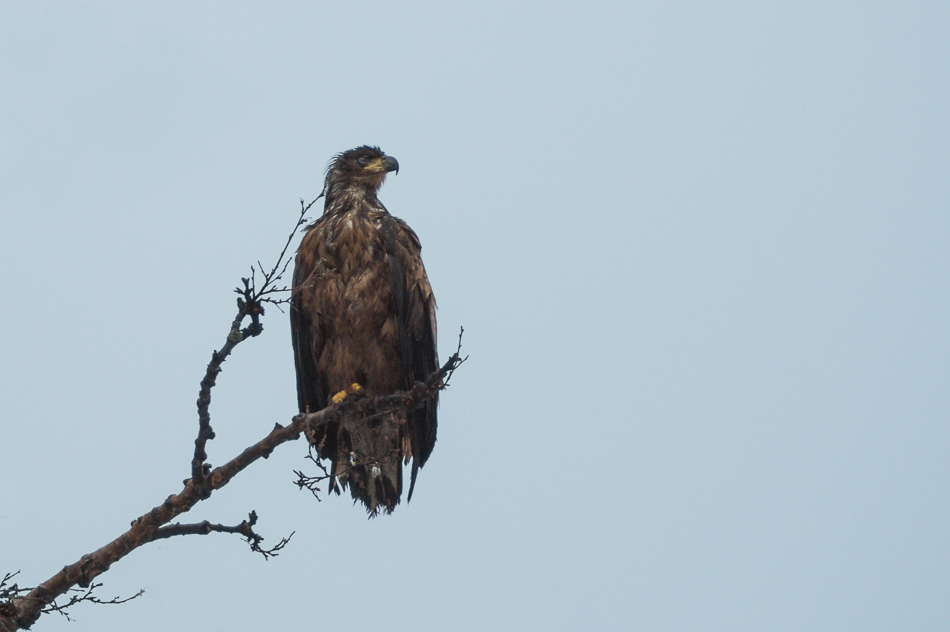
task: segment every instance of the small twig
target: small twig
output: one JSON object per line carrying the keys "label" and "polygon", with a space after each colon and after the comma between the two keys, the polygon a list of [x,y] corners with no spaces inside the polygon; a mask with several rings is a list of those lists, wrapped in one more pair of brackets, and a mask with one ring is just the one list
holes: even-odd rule
{"label": "small twig", "polygon": [[[144,594],[144,588],[133,596],[126,598],[116,597],[110,600],[102,600],[93,594],[96,589],[101,587],[102,583],[93,583],[85,588],[69,588],[62,595],[69,595],[69,600],[64,604],[58,604],[54,598],[41,605],[38,611],[39,615],[57,612],[72,621],[66,610],[72,606],[81,602],[87,602],[102,605],[115,605],[125,603]],[[10,579],[19,574],[18,572],[8,573],[0,580],[0,599],[4,600],[0,605],[0,617],[6,617],[13,618],[17,613],[17,605],[14,600],[24,593],[33,593],[37,588],[20,588],[17,584],[7,585]],[[24,600],[30,600],[30,596],[19,599]]]}
{"label": "small twig", "polygon": [[[318,501],[322,501],[319,495],[321,483],[332,478],[324,465],[316,458],[312,454],[314,447],[311,443],[311,453],[306,457],[315,463],[323,473],[316,476],[309,476],[298,470],[293,470],[298,478],[294,483],[300,490],[307,489]],[[336,476],[344,476],[350,471],[362,467],[380,464],[402,452],[400,448],[396,448],[387,452],[377,455],[366,455],[362,453],[352,454],[348,465],[339,464],[336,471]],[[361,422],[365,423],[373,418],[391,414],[392,410],[375,415],[362,417]],[[337,494],[340,488],[335,487]]]}
{"label": "small twig", "polygon": [[104,584],[98,583],[94,583],[85,589],[70,589],[70,592],[75,592],[80,594],[75,594],[70,597],[67,603],[58,606],[54,600],[40,610],[41,613],[45,614],[57,612],[63,616],[69,621],[74,621],[65,610],[81,602],[87,602],[102,605],[117,605],[126,603],[145,594],[145,589],[140,589],[136,594],[126,598],[116,597],[110,600],[101,600],[92,593]]}
{"label": "small twig", "polygon": [[458,340],[456,353],[450,358],[450,362],[453,360],[457,360],[445,374],[443,381],[442,379],[443,389],[447,388],[449,380],[457,368],[468,359],[468,355],[461,359],[460,354],[462,342],[462,338],[464,331],[464,327],[460,327],[460,331]]}
{"label": "small twig", "polygon": [[6,573],[0,581],[0,599],[4,599],[19,592],[20,590],[17,586],[17,584],[7,585],[9,581],[20,573],[20,570],[10,573]]}
{"label": "small twig", "polygon": [[295,532],[284,538],[272,549],[261,549],[260,544],[265,538],[252,530],[258,519],[256,512],[252,511],[247,519],[238,525],[230,526],[219,524],[213,524],[208,521],[190,524],[182,524],[178,523],[161,527],[154,532],[152,540],[164,539],[182,535],[206,535],[214,532],[221,533],[234,533],[242,535],[251,546],[252,551],[260,553],[267,559],[276,555],[290,540]]}
{"label": "small twig", "polygon": [[315,448],[311,443],[308,447],[308,453],[305,458],[311,461],[322,471],[322,475],[312,477],[305,475],[301,470],[294,470],[294,474],[299,478],[294,482],[300,490],[308,489],[317,501],[321,501],[319,494],[319,483],[330,478],[329,472],[320,459],[314,456]]}
{"label": "small twig", "polygon": [[[324,197],[325,192],[321,192],[317,197],[308,204],[305,204],[303,199],[300,200],[301,206],[301,210],[296,227],[288,239],[275,265],[270,272],[264,278],[271,279],[275,282],[283,277],[292,261],[292,257],[285,257],[286,252],[295,234],[301,227],[306,225],[310,220],[305,216],[311,208],[320,198]],[[279,288],[273,285],[265,291],[261,293],[261,302],[267,302],[274,305],[283,312],[281,305],[286,304],[290,302],[290,287],[286,285]],[[286,297],[279,299],[273,298],[269,295],[277,293],[287,293]],[[258,261],[259,266],[263,273],[263,269]],[[276,271],[279,265],[281,270]],[[282,267],[279,263],[283,260]]]}
{"label": "small twig", "polygon": [[20,571],[16,571],[11,573],[6,573],[0,581],[0,617],[12,618],[16,613],[16,608],[12,601],[16,597],[31,590],[27,588],[22,589],[15,583],[8,585],[9,581],[20,573]]}
{"label": "small twig", "polygon": [[[265,284],[262,288],[262,292],[257,296],[259,297],[269,293],[280,292],[282,289],[274,288],[266,289],[268,285],[281,278],[283,274],[287,269],[292,258],[288,257],[285,259],[288,249],[293,239],[301,227],[308,222],[306,214],[310,209],[324,194],[322,193],[307,205],[302,198],[300,201],[301,205],[301,209],[296,226],[289,236],[275,264],[270,271],[264,275]],[[258,265],[264,274],[263,268],[258,261]]]}

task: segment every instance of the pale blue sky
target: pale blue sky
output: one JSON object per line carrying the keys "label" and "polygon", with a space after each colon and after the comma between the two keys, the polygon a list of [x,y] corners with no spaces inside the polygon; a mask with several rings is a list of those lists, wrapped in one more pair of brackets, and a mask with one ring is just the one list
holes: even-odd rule
{"label": "pale blue sky", "polygon": [[[180,3],[32,2],[0,6],[0,261],[4,274],[0,335],[0,572],[20,569],[21,584],[34,584],[120,534],[133,519],[178,490],[189,471],[198,380],[234,315],[234,287],[253,261],[271,262],[305,199],[316,197],[328,158],[360,143],[379,145],[402,166],[380,192],[386,206],[416,229],[436,296],[443,357],[464,325],[467,362],[442,400],[438,443],[409,504],[373,522],[343,497],[317,502],[292,486],[293,469],[305,467],[303,442],[285,445],[183,519],[235,523],[255,508],[268,544],[297,531],[285,553],[267,563],[227,535],[173,539],[139,549],[103,576],[102,597],[147,592],[129,605],[75,608],[76,624],[47,615],[35,630],[670,630],[933,630],[950,628],[950,254],[950,8],[938,2],[638,3]],[[221,464],[296,412],[288,317],[268,309],[263,336],[237,348],[213,392],[211,464]]]}

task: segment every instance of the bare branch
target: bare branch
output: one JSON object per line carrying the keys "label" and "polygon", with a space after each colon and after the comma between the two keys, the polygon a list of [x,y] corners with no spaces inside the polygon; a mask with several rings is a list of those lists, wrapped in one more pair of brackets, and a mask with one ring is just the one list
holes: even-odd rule
{"label": "bare branch", "polygon": [[[286,257],[288,249],[299,229],[307,223],[306,214],[310,209],[324,194],[322,193],[316,198],[305,206],[303,198],[300,200],[301,204],[301,209],[296,226],[289,236],[273,268],[264,276],[265,282],[261,289],[262,294],[258,294],[258,299],[265,293],[277,292],[282,291],[274,288],[268,289],[268,285],[272,285],[282,277],[292,259],[291,257]],[[265,271],[261,268],[262,273]]]}
{"label": "bare branch", "polygon": [[24,597],[15,597],[9,602],[16,612],[0,615],[0,632],[30,627],[49,604],[75,586],[86,588],[91,585],[94,578],[108,570],[112,565],[135,549],[153,540],[155,532],[162,526],[209,496],[212,491],[224,486],[235,475],[258,459],[269,455],[276,446],[299,437],[305,425],[300,415],[291,424],[285,427],[278,424],[267,436],[224,465],[215,469],[200,483],[192,479],[187,480],[182,492],[168,497],[165,501],[134,521],[130,529],[113,541],[63,569]]}
{"label": "bare branch", "polygon": [[462,337],[464,332],[464,327],[460,327],[460,331],[458,339],[457,348],[456,352],[445,366],[452,365],[445,373],[443,381],[443,389],[447,387],[450,379],[456,369],[469,358],[466,356],[462,359],[460,355],[462,341]]}
{"label": "bare branch", "polygon": [[[238,311],[233,321],[225,343],[220,350],[214,351],[201,383],[197,403],[199,422],[199,431],[195,441],[195,448],[191,469],[191,478],[198,483],[202,483],[211,470],[205,463],[207,458],[206,443],[216,437],[210,422],[211,389],[215,386],[217,376],[222,370],[222,365],[235,347],[245,339],[259,335],[264,330],[259,318],[265,313],[261,302],[268,302],[278,305],[286,301],[269,298],[271,293],[290,292],[288,287],[277,288],[276,284],[286,271],[292,258],[288,256],[288,249],[301,227],[307,223],[306,214],[320,196],[306,204],[301,199],[301,211],[271,271],[266,273],[258,260],[257,264],[263,275],[263,284],[257,289],[255,267],[251,266],[251,278],[242,278],[243,287],[235,290],[240,296],[237,300]],[[243,321],[249,316],[253,322],[242,329]]]}
{"label": "bare branch", "polygon": [[[155,539],[161,528],[177,516],[189,510],[216,490],[224,486],[236,475],[260,458],[267,458],[276,447],[288,441],[295,440],[305,431],[312,435],[314,430],[331,422],[338,421],[345,415],[352,419],[354,413],[378,412],[384,410],[411,409],[421,402],[433,398],[437,392],[445,388],[444,378],[457,368],[464,360],[457,351],[440,369],[432,372],[424,382],[418,382],[411,390],[371,399],[348,399],[315,413],[296,415],[288,426],[276,425],[268,435],[225,464],[211,471],[201,483],[189,478],[182,490],[134,521],[128,531],[103,547],[68,566],[23,597],[15,596],[8,602],[0,605],[0,632],[29,627],[54,600],[76,586],[88,589],[94,578],[108,570],[111,565],[142,545]],[[268,552],[252,545],[252,549],[267,556],[272,555],[286,544],[288,537]]]}
{"label": "bare branch", "polygon": [[[288,426],[276,425],[268,435],[225,464],[214,469],[200,482],[188,478],[182,490],[134,521],[130,529],[115,540],[66,567],[25,596],[13,596],[11,600],[0,605],[0,632],[6,632],[30,627],[50,604],[76,586],[88,588],[96,577],[105,572],[116,562],[144,544],[156,539],[156,532],[177,516],[188,511],[214,491],[224,486],[236,475],[260,458],[267,458],[277,446],[298,438],[302,432],[312,433],[315,429],[340,419],[345,415],[351,419],[354,413],[374,413],[384,410],[410,409],[422,402],[434,397],[437,392],[445,388],[444,378],[457,368],[464,360],[457,351],[440,369],[432,372],[424,382],[418,382],[411,390],[371,399],[348,399],[315,413],[296,415]],[[266,551],[252,543],[252,549],[267,556],[274,555],[290,540],[286,538],[274,548]]]}
{"label": "bare branch", "polygon": [[166,539],[177,536],[190,535],[206,535],[213,532],[224,533],[235,533],[247,535],[246,531],[249,529],[247,521],[235,526],[227,526],[220,524],[213,524],[208,521],[203,521],[199,523],[187,524],[177,523],[165,526],[160,528],[154,532],[152,540]]}
{"label": "bare branch", "polygon": [[164,539],[182,535],[206,535],[213,532],[241,534],[250,545],[252,551],[262,554],[265,559],[278,555],[278,551],[284,548],[293,536],[295,532],[284,538],[274,547],[270,549],[261,549],[260,544],[265,538],[252,530],[258,519],[256,512],[252,511],[249,515],[248,519],[235,526],[227,526],[220,524],[213,524],[208,521],[191,524],[175,524],[162,527],[155,531],[152,540]]}
{"label": "bare branch", "polygon": [[364,421],[368,415],[375,415],[402,409],[411,409],[417,404],[435,397],[437,392],[447,387],[443,380],[468,358],[462,358],[457,350],[442,367],[434,371],[422,382],[418,382],[408,391],[401,391],[388,395],[371,398],[347,398],[338,404],[327,407],[320,411],[295,417],[295,421],[302,418],[306,425],[309,435],[313,435],[314,431],[331,422],[339,422],[345,415],[348,420],[355,419],[357,424]]}
{"label": "bare branch", "polygon": [[300,490],[308,489],[317,501],[321,501],[319,494],[319,484],[323,481],[328,480],[330,476],[329,472],[322,462],[318,458],[314,456],[315,447],[311,444],[306,458],[311,461],[322,471],[321,475],[312,477],[305,475],[302,471],[294,470],[294,474],[299,478],[294,482]]}
{"label": "bare branch", "polygon": [[144,589],[140,589],[136,594],[126,598],[115,597],[109,600],[101,600],[92,593],[104,584],[98,583],[94,583],[85,589],[71,589],[67,592],[79,593],[71,595],[66,604],[58,605],[54,600],[40,611],[44,614],[57,612],[63,616],[69,621],[73,621],[67,613],[67,609],[79,603],[84,602],[92,603],[100,605],[114,605],[123,604],[141,596],[145,593]]}
{"label": "bare branch", "polygon": [[0,631],[15,630],[15,627],[8,627],[13,624],[8,624],[16,614],[17,610],[15,605],[13,599],[32,590],[29,588],[20,588],[17,583],[9,584],[10,580],[19,574],[20,571],[6,573],[0,581]]}
{"label": "bare branch", "polygon": [[[115,605],[125,603],[144,594],[144,588],[133,596],[126,598],[115,597],[109,600],[102,600],[92,593],[103,584],[99,583],[93,583],[85,588],[70,588],[64,593],[70,597],[65,604],[58,604],[55,598],[40,608],[39,614],[45,614],[57,612],[72,621],[66,610],[72,606],[81,602],[87,602],[102,605]],[[8,573],[0,580],[0,598],[5,600],[0,606],[0,630],[17,629],[9,627],[17,614],[15,598],[25,593],[32,593],[36,588],[21,588],[16,584],[8,585],[9,580],[20,573],[18,572]]]}
{"label": "bare branch", "polygon": [[20,571],[16,571],[11,573],[6,573],[0,581],[0,599],[7,599],[17,594],[21,589],[18,588],[17,584],[8,585],[9,581],[20,573]]}

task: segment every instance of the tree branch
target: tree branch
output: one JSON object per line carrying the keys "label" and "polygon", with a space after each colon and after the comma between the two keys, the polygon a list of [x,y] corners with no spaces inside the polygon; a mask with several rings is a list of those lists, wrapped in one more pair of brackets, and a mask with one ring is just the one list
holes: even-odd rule
{"label": "tree branch", "polygon": [[[275,264],[269,272],[265,272],[258,261],[263,275],[263,283],[258,290],[256,286],[255,268],[251,267],[251,278],[242,278],[243,287],[234,289],[240,296],[237,300],[238,311],[233,321],[225,343],[220,350],[214,351],[201,383],[197,403],[199,424],[191,470],[192,480],[202,484],[210,469],[204,464],[207,458],[206,445],[215,435],[210,422],[211,389],[215,386],[217,376],[222,370],[221,366],[236,346],[249,337],[255,337],[264,331],[259,317],[264,314],[263,302],[270,302],[278,306],[285,301],[272,298],[272,293],[289,292],[288,286],[276,287],[287,269],[292,258],[287,256],[289,247],[298,231],[307,221],[306,214],[322,195],[307,204],[301,199],[301,210],[294,228],[290,233]],[[241,328],[243,321],[249,316],[252,322],[248,327]]]}
{"label": "tree branch", "polygon": [[[312,432],[320,427],[354,413],[414,407],[447,387],[447,378],[466,360],[457,351],[443,366],[410,390],[370,399],[348,399],[315,413],[296,415],[286,427],[278,424],[262,439],[225,464],[214,469],[200,481],[188,478],[181,492],[170,496],[161,504],[133,521],[129,530],[108,544],[68,566],[24,596],[14,596],[0,606],[0,632],[9,632],[30,627],[54,600],[76,586],[89,589],[93,580],[135,549],[153,540],[185,534],[194,525],[165,525],[176,517],[188,511],[214,491],[224,486],[236,475],[260,458],[267,458],[277,446],[298,438],[302,432]],[[289,536],[267,553],[252,543],[252,549],[267,556],[273,554],[289,541]],[[212,524],[209,531],[226,531],[227,527],[218,529]]]}
{"label": "tree branch", "polygon": [[278,555],[278,552],[288,544],[295,532],[284,538],[274,547],[270,549],[262,549],[259,544],[265,539],[252,529],[258,519],[256,512],[252,511],[249,515],[248,519],[235,526],[227,526],[220,524],[213,524],[208,521],[191,524],[175,524],[162,527],[156,530],[153,535],[152,541],[182,535],[206,535],[213,532],[241,534],[250,545],[252,551],[263,554],[265,560]]}

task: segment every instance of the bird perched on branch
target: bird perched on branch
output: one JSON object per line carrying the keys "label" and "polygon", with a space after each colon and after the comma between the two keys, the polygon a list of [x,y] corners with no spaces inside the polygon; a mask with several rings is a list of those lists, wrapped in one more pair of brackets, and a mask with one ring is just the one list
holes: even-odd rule
{"label": "bird perched on branch", "polygon": [[[290,312],[300,412],[314,412],[350,396],[374,397],[408,389],[437,368],[435,301],[420,254],[420,240],[405,222],[389,214],[376,195],[388,173],[399,170],[398,162],[375,147],[363,146],[336,155],[327,168],[324,190],[325,213],[307,229],[296,256]],[[310,438],[320,457],[331,460],[330,490],[349,487],[353,498],[364,502],[370,515],[392,511],[402,494],[402,463],[412,461],[409,500],[419,471],[431,454],[436,438],[436,398],[411,411],[377,413],[361,420],[345,419],[317,431]]]}

